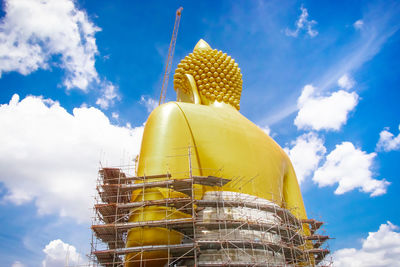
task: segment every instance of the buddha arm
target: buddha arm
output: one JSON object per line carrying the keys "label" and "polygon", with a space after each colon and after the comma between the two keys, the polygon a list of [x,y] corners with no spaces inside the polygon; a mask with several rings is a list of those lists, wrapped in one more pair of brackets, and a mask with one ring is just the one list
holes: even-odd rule
{"label": "buddha arm", "polygon": [[[146,123],[144,131],[140,155],[137,175],[151,175],[169,173],[173,175],[187,173],[189,164],[188,159],[188,146],[193,147],[193,138],[185,116],[177,104],[172,102],[158,107],[151,113]],[[197,158],[193,152],[192,161],[193,167],[197,166]]]}
{"label": "buddha arm", "polygon": [[307,219],[307,217],[300,189],[296,175],[293,167],[288,158],[287,159],[288,163],[288,167],[284,177],[283,192],[284,199],[286,203],[288,209],[292,211],[295,216],[301,219]]}
{"label": "buddha arm", "polygon": [[[284,185],[283,191],[284,199],[286,203],[287,207],[292,213],[294,215],[299,219],[307,219],[307,216],[303,200],[297,178],[293,167],[288,157],[287,156],[288,168],[285,175],[284,182],[283,187]],[[303,223],[303,231],[306,236],[310,236],[311,234],[310,230],[309,225]],[[305,249],[312,249],[313,247],[312,241],[307,240],[305,244]],[[314,259],[310,257],[310,261],[312,264],[314,267]]]}

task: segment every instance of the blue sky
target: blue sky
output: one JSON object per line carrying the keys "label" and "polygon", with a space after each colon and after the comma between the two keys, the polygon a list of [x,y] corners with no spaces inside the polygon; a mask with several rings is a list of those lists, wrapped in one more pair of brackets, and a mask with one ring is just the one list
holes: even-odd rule
{"label": "blue sky", "polygon": [[[117,1],[62,0],[30,1],[6,0],[2,2],[0,27],[0,254],[3,266],[60,266],[67,250],[73,264],[84,263],[83,255],[89,252],[91,203],[99,160],[110,165],[128,162],[138,153],[143,124],[158,98],[176,10],[180,6],[184,7],[174,56],[173,69],[182,58],[189,53],[201,37],[210,45],[231,55],[240,66],[243,77],[243,91],[241,101],[241,113],[265,130],[287,151],[293,162],[300,181],[308,215],[326,222],[325,231],[334,238],[329,244],[337,266],[395,266],[399,261],[400,237],[398,207],[400,187],[397,165],[400,159],[400,111],[398,107],[400,78],[400,5],[395,1]],[[173,102],[175,94],[170,81],[166,99]]]}

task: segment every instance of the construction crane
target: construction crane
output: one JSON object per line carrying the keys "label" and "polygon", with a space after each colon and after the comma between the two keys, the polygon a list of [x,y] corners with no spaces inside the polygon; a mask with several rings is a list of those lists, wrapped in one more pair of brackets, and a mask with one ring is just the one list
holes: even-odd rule
{"label": "construction crane", "polygon": [[170,43],[165,69],[165,73],[163,79],[160,97],[159,100],[159,105],[163,104],[165,101],[166,93],[168,85],[169,77],[171,71],[172,63],[178,32],[180,22],[181,14],[181,13],[183,9],[181,6],[176,12],[176,16],[174,26],[172,37]]}

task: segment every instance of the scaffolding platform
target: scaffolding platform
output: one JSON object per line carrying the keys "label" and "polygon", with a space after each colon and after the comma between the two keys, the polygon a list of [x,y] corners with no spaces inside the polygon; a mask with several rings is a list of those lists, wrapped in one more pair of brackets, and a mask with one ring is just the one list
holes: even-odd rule
{"label": "scaffolding platform", "polygon": [[318,221],[314,219],[307,219],[305,220],[301,220],[302,223],[307,224],[310,226],[310,230],[312,234],[320,228],[324,223],[320,221]]}
{"label": "scaffolding platform", "polygon": [[[330,250],[323,247],[329,236],[316,233],[324,223],[313,219],[299,220],[292,211],[286,209],[284,204],[265,200],[259,202],[256,197],[244,197],[239,193],[235,193],[237,198],[224,197],[219,188],[229,183],[231,179],[214,176],[195,176],[190,173],[184,175],[162,174],[146,176],[128,176],[122,168],[102,168],[99,172],[97,203],[94,205],[95,219],[91,227],[93,235],[92,250],[93,266],[102,266],[111,267],[124,265],[126,255],[139,254],[154,251],[168,251],[167,266],[281,266],[316,265],[324,261]],[[150,228],[160,227],[180,232],[183,238],[181,244],[126,247],[126,240],[128,231],[135,228]],[[139,189],[142,195],[150,188],[164,188],[182,193],[184,197],[167,198],[155,200],[144,200],[131,202],[132,193]],[[148,221],[129,221],[130,216],[138,212],[144,212],[146,207],[166,207],[165,219]],[[194,185],[204,185],[216,188],[216,195],[201,199],[194,198]],[[170,213],[178,212],[187,214],[187,218],[169,219]],[[265,253],[265,257],[253,256],[261,252]],[[272,258],[276,259],[276,264],[268,261]],[[304,229],[308,229],[311,234],[306,234]],[[97,248],[97,244],[103,244],[101,248]]]}

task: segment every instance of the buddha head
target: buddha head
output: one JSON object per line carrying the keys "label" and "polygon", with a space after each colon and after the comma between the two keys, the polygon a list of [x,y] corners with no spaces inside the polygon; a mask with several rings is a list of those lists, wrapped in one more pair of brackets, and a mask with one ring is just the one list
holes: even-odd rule
{"label": "buddha head", "polygon": [[240,99],[242,88],[242,75],[237,63],[229,56],[221,51],[211,48],[202,38],[196,45],[192,53],[188,55],[179,63],[174,76],[174,88],[177,94],[177,101],[205,105],[228,105],[240,110]]}

